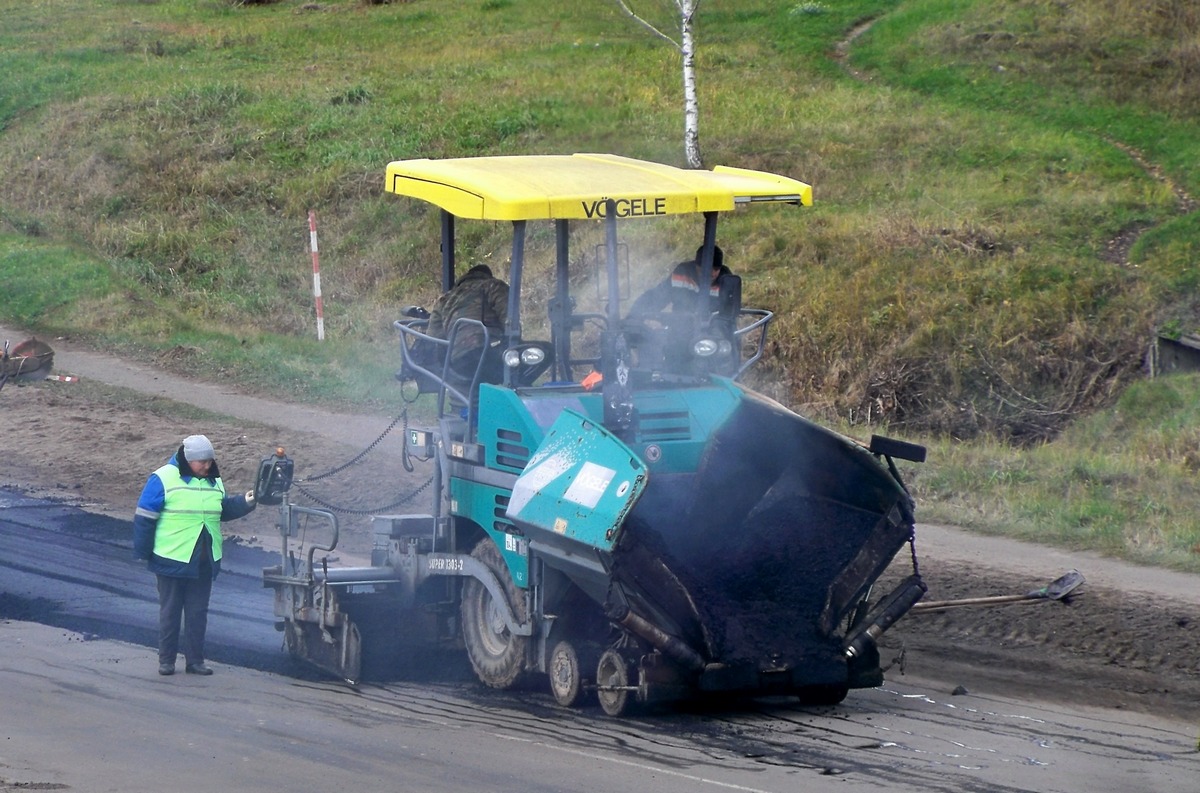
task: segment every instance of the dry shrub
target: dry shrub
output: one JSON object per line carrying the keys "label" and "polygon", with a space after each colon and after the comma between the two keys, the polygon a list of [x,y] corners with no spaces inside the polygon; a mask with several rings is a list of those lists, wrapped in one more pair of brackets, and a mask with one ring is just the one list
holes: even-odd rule
{"label": "dry shrub", "polygon": [[1074,420],[1111,403],[1126,386],[1141,376],[1141,350],[1134,336],[1113,334],[1078,323],[1070,323],[1057,338],[1020,338],[1001,349],[961,345],[961,354],[889,355],[887,350],[869,360],[845,392],[859,395],[858,402],[843,413],[856,422],[876,422],[960,438],[972,438],[985,434],[1023,444],[1035,443],[1055,437]]}
{"label": "dry shrub", "polygon": [[767,357],[787,362],[762,373],[754,384],[770,383],[784,393],[783,401],[804,406],[805,411],[859,423],[878,423],[970,439],[985,433],[1025,443],[1053,437],[1078,416],[1108,404],[1125,385],[1140,376],[1145,341],[1153,324],[1139,307],[1151,305],[1135,284],[1108,265],[1031,254],[1005,236],[1011,227],[969,220],[942,225],[897,214],[851,232],[834,222],[815,226],[807,242],[818,249],[825,232],[842,240],[833,248],[851,253],[770,283],[764,304],[804,306],[803,315],[779,314],[773,328]]}

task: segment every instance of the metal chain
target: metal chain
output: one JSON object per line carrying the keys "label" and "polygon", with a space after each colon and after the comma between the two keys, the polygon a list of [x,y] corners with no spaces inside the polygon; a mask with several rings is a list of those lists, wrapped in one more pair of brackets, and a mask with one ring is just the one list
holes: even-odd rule
{"label": "metal chain", "polygon": [[349,461],[326,472],[299,480],[297,482],[316,482],[341,472],[358,463],[376,448],[395,426],[403,421],[407,428],[407,409],[405,408],[371,444]]}
{"label": "metal chain", "polygon": [[[361,452],[347,462],[320,474],[295,481],[292,486],[307,498],[318,505],[335,512],[353,515],[372,515],[382,513],[409,502],[428,489],[434,479],[434,474],[411,493],[389,504],[369,509],[355,509],[336,505],[318,496],[302,484],[321,481],[346,470],[359,462],[375,449],[397,424],[403,423],[403,433],[407,436],[408,423],[407,408],[405,408],[374,441]],[[402,463],[405,470],[411,473],[414,469],[406,442],[402,449]]]}
{"label": "metal chain", "polygon": [[344,514],[368,516],[383,513],[409,502],[425,491],[435,479],[433,474],[426,481],[411,493],[392,503],[370,509],[353,509],[335,505],[319,497],[303,486],[298,484],[292,485],[303,495],[318,505],[335,512]]}
{"label": "metal chain", "polygon": [[915,545],[916,530],[915,532],[915,525],[910,533],[909,541],[913,571],[915,576],[920,577],[917,553]]}

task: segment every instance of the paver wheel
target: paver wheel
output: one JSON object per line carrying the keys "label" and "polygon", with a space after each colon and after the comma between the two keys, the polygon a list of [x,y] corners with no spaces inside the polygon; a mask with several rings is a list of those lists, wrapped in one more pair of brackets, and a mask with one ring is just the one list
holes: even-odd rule
{"label": "paver wheel", "polygon": [[607,715],[616,717],[628,714],[637,700],[634,693],[630,689],[635,673],[630,664],[618,651],[610,648],[601,655],[597,665],[597,696],[603,710]]}
{"label": "paver wheel", "polygon": [[[508,689],[516,684],[524,671],[529,637],[515,635],[509,630],[493,597],[480,581],[469,577],[463,585],[461,608],[462,631],[467,653],[476,674],[482,682],[493,688]],[[527,619],[524,595],[513,582],[499,550],[490,538],[484,538],[474,548],[471,555],[489,569],[499,581],[517,621],[524,623]]]}
{"label": "paver wheel", "polygon": [[580,653],[572,643],[564,640],[559,642],[552,651],[548,673],[552,693],[556,701],[564,707],[574,707],[580,705],[585,698],[584,678],[588,676],[589,667],[586,660],[581,658]]}

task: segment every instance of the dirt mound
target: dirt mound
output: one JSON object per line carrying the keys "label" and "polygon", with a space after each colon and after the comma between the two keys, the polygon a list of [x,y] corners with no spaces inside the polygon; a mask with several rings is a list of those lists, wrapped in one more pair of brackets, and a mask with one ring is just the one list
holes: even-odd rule
{"label": "dirt mound", "polygon": [[[893,678],[899,671],[946,681],[948,693],[958,685],[971,692],[1007,692],[1053,701],[1112,706],[1194,719],[1200,715],[1200,609],[1195,604],[1142,594],[1132,594],[1086,584],[1068,602],[1030,601],[991,607],[971,607],[909,615],[883,637],[881,652],[884,662],[901,657],[887,674]],[[1028,592],[1029,579],[998,569],[953,565],[921,570],[930,588],[928,599],[951,599]]]}

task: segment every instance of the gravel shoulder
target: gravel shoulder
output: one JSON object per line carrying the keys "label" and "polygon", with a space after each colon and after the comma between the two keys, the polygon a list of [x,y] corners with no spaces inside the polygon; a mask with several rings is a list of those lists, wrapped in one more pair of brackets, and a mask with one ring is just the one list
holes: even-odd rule
{"label": "gravel shoulder", "polygon": [[[342,415],[238,393],[231,384],[196,383],[157,368],[132,363],[59,339],[49,339],[55,350],[55,372],[80,377],[79,382],[8,383],[0,393],[0,485],[63,500],[118,517],[129,516],[148,474],[168,458],[185,435],[201,431],[214,440],[223,477],[231,490],[251,488],[259,460],[281,444],[296,461],[297,475],[311,494],[343,509],[341,555],[352,560],[367,556],[372,543],[369,513],[400,511],[394,502],[417,489],[432,473],[427,466],[407,473],[401,465],[401,426],[385,433],[396,417]],[[1196,721],[1200,714],[1200,577],[1123,563],[1099,555],[976,535],[947,526],[920,525],[916,545],[930,600],[1021,593],[1042,586],[1074,567],[1086,575],[1087,583],[1069,604],[1042,601],[910,615],[885,635],[881,650],[891,678],[902,672],[942,681],[948,692],[959,686],[969,691],[1031,695],[1051,701],[1109,705]],[[227,527],[244,542],[277,549],[274,510],[263,509]],[[347,462],[374,443],[372,451],[357,464],[334,476],[317,477]],[[910,559],[902,552],[892,574],[898,577],[910,572]],[[0,339],[19,341],[29,335],[0,327]]]}

